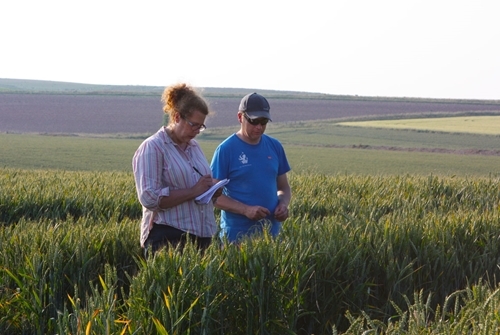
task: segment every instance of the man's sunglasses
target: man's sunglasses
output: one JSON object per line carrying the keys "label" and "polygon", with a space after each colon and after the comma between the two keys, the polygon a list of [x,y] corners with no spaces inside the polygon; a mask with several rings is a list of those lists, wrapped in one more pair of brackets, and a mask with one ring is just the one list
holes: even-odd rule
{"label": "man's sunglasses", "polygon": [[254,119],[250,119],[246,113],[243,113],[243,114],[245,118],[251,125],[255,126],[259,124],[263,126],[267,124],[269,121],[269,119],[264,118]]}

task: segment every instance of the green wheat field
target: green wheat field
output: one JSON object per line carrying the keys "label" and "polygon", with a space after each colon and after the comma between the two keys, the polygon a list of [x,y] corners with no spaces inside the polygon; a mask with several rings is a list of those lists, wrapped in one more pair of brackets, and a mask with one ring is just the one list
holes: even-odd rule
{"label": "green wheat field", "polygon": [[[452,120],[423,119],[405,120],[403,130],[391,119],[375,124],[344,123],[334,120],[270,124],[267,133],[282,140],[293,169],[289,177],[293,192],[289,218],[277,240],[266,235],[223,247],[216,241],[203,255],[191,244],[183,251],[166,249],[152,259],[144,259],[138,240],[141,208],[137,200],[131,168],[132,154],[147,134],[111,134],[98,137],[0,133],[0,334],[393,334],[498,334],[500,327],[500,169],[498,117],[486,120],[488,126],[469,117],[446,129],[442,124],[451,124]],[[197,137],[209,161],[217,144],[236,129],[214,127]],[[466,131],[457,124],[467,123]]]}

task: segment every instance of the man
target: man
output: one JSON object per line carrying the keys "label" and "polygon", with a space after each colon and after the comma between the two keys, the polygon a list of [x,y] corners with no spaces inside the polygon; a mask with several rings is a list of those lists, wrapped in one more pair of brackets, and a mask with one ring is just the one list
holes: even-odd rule
{"label": "man", "polygon": [[272,236],[277,236],[281,229],[281,222],[288,218],[288,208],[291,198],[291,190],[286,174],[291,170],[281,143],[277,140],[264,134],[267,123],[271,120],[269,103],[264,97],[256,93],[245,95],[241,101],[237,115],[240,126],[239,131],[225,139],[215,150],[211,165],[213,178],[218,180],[229,179],[229,183],[225,186],[223,194],[215,201],[215,206],[221,210],[221,238],[225,237],[231,242],[236,242],[241,238],[268,228]]}

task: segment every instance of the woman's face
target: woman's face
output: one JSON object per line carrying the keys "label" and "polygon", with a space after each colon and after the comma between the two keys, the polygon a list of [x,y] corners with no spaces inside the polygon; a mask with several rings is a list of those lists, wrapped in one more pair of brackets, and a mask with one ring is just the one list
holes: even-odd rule
{"label": "woman's face", "polygon": [[192,139],[193,139],[202,131],[206,128],[204,124],[206,117],[207,116],[197,110],[196,110],[189,116],[184,118],[180,116],[180,114],[177,115],[174,126],[175,126],[175,132],[179,140],[184,143],[188,143]]}

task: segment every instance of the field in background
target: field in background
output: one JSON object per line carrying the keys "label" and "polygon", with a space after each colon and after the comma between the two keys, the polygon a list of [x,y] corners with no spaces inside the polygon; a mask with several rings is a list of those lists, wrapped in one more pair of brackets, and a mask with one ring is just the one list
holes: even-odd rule
{"label": "field in background", "polygon": [[[500,173],[500,140],[498,136],[470,133],[457,133],[457,126],[452,126],[452,133],[442,132],[456,118],[463,120],[490,118],[496,119],[500,113],[500,101],[459,100],[342,96],[297,92],[265,91],[257,90],[267,95],[271,103],[273,122],[268,125],[267,134],[278,138],[284,145],[294,172],[311,171],[329,174],[373,174],[468,175],[481,176]],[[86,85],[80,84],[0,79],[0,167],[72,170],[119,171],[130,171],[132,155],[143,139],[157,131],[163,122],[160,101],[161,87]],[[216,146],[238,128],[235,110],[241,96],[254,90],[218,88],[207,88],[203,91],[215,113],[206,120],[208,129],[197,137],[209,161]],[[380,128],[342,126],[344,121],[369,121],[368,125],[424,123],[425,128],[436,125],[432,130],[384,129]],[[481,132],[494,122],[474,128]]]}
{"label": "field in background", "polygon": [[[52,94],[0,94],[0,132],[8,132],[66,134],[149,133],[158,129],[163,121],[163,114],[159,95],[146,95]],[[451,114],[494,113],[500,111],[500,104],[431,101],[362,99],[344,99],[333,97],[317,99],[275,96],[269,97],[273,123],[284,123],[331,119],[350,121],[362,119],[420,117],[424,115]],[[237,127],[238,123],[236,115],[240,98],[222,95],[206,97],[213,112],[205,121],[208,128],[213,128],[230,126]]]}
{"label": "field in background", "polygon": [[[457,176],[485,176],[500,174],[500,138],[496,136],[469,134],[444,133],[338,126],[333,120],[322,122],[304,122],[293,124],[270,124],[267,133],[280,139],[283,143],[294,172],[313,172],[325,174],[396,175],[404,174]],[[118,137],[50,136],[30,134],[0,134],[0,140],[4,145],[0,146],[0,167],[11,167],[23,169],[49,169],[99,171],[131,171],[131,160],[133,154],[146,135],[131,137]],[[198,140],[209,162],[216,147],[221,141],[235,130],[232,126],[227,128],[209,129],[199,136]]]}
{"label": "field in background", "polygon": [[342,122],[338,125],[361,127],[369,127],[395,129],[405,129],[430,131],[458,133],[467,133],[493,135],[500,135],[500,116],[483,116],[471,115],[467,116],[455,117],[451,116],[443,118],[428,118],[388,120],[359,121],[355,122]]}
{"label": "field in background", "polygon": [[[0,78],[0,132],[67,134],[113,134],[150,133],[156,131],[163,122],[163,116],[160,99],[162,87],[88,85],[52,82],[9,80]],[[500,113],[500,101],[431,99],[344,96],[298,92],[219,88],[205,88],[201,91],[208,101],[213,114],[206,119],[206,125],[210,128],[238,126],[236,115],[241,97],[249,92],[256,91],[265,95],[270,102],[273,123],[282,123],[332,119],[341,119],[346,122],[363,118],[406,118],[413,116],[448,114]]]}

